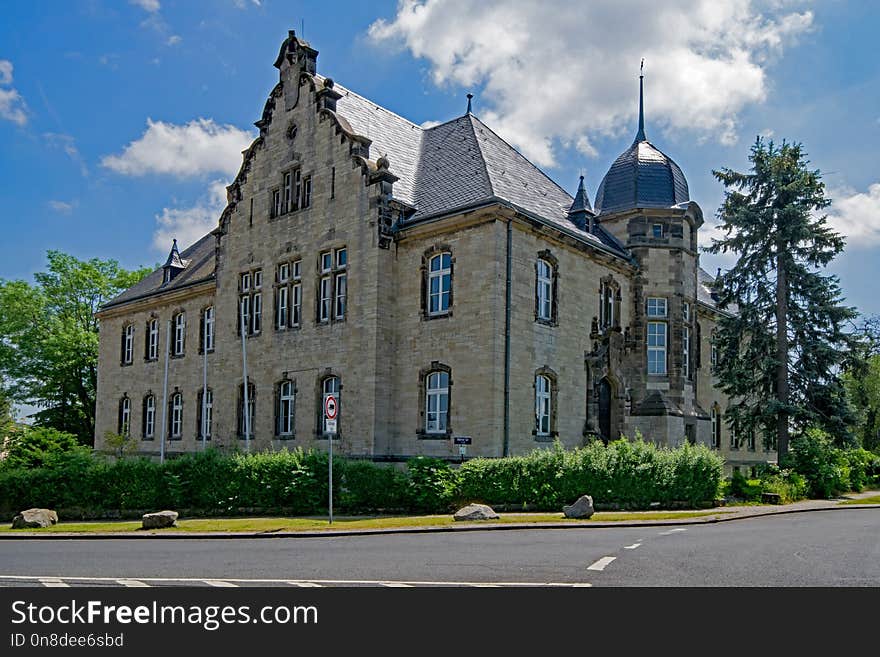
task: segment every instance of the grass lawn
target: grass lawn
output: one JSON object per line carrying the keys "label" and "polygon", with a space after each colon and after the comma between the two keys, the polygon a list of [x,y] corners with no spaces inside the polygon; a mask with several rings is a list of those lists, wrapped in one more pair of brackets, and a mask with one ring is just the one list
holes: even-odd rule
{"label": "grass lawn", "polygon": [[848,500],[840,503],[843,504],[880,504],[880,493],[872,496]]}
{"label": "grass lawn", "polygon": [[[271,518],[232,518],[186,519],[178,520],[178,527],[162,530],[149,530],[151,534],[166,531],[181,532],[259,532],[268,533],[325,530],[382,529],[408,527],[447,526],[455,523],[451,515],[429,515],[425,516],[349,516],[335,517],[332,525],[323,517]],[[590,520],[565,519],[562,513],[504,513],[494,523],[532,523],[563,522],[575,524],[591,524],[630,520],[668,520],[718,515],[731,512],[714,510],[710,511],[678,511],[622,512],[596,512]],[[56,533],[61,532],[86,533],[125,532],[140,531],[141,522],[136,521],[117,521],[61,522],[49,528],[37,529],[12,530],[9,526],[0,527],[1,533]],[[481,521],[474,521],[466,524],[476,524]]]}

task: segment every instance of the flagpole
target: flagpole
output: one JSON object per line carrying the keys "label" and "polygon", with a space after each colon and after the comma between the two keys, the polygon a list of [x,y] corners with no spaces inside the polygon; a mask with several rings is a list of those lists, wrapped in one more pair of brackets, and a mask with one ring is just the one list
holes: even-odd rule
{"label": "flagpole", "polygon": [[162,417],[160,448],[160,463],[164,463],[165,449],[165,444],[167,425],[167,400],[168,378],[169,359],[171,347],[171,330],[172,322],[170,319],[167,323],[165,359],[164,366]]}
{"label": "flagpole", "polygon": [[204,317],[203,324],[203,335],[202,339],[203,347],[203,383],[202,406],[202,442],[203,452],[206,448],[207,430],[208,425],[207,412],[207,359],[208,347],[207,336],[208,330],[207,316]]}
{"label": "flagpole", "polygon": [[243,400],[244,404],[243,411],[244,430],[246,448],[246,452],[250,452],[250,424],[251,420],[249,416],[249,400],[248,379],[246,349],[246,332],[247,328],[245,324],[243,310],[244,306],[242,300],[239,311],[240,315],[241,337],[243,372]]}

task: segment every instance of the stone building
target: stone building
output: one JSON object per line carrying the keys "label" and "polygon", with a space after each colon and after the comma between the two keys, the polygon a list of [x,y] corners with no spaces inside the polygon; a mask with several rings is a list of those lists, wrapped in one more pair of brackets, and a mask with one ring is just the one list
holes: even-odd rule
{"label": "stone building", "polygon": [[317,52],[291,31],[275,62],[281,76],[256,123],[260,134],[246,151],[216,229],[180,253],[174,243],[165,265],[101,308],[96,447],[105,450],[108,432],[135,436],[144,454],[191,452],[207,444],[229,449],[326,448],[322,406],[326,394],[339,396],[339,420],[333,448],[353,456],[393,461],[421,454],[458,459],[454,436],[470,436],[469,457],[520,454],[558,439],[568,448],[596,439],[642,436],[663,445],[700,442],[720,449],[731,468],[776,459],[753,440],[733,438],[721,416],[727,400],[713,385],[711,335],[719,313],[710,290],[712,278],[699,267],[697,232],[704,219],[679,166],[646,139],[641,93],[638,131],[632,145],[614,161],[591,202],[582,178],[573,198],[485,125],[469,109],[463,116],[430,128],[417,126],[317,73]]}

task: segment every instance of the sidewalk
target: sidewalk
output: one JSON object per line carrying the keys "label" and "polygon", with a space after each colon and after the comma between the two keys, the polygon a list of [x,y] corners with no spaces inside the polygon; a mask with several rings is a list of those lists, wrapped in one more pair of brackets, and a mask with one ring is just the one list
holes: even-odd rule
{"label": "sidewalk", "polygon": [[[384,528],[378,529],[340,529],[264,532],[177,532],[163,530],[155,533],[135,532],[89,533],[77,532],[29,533],[0,533],[0,540],[36,540],[187,539],[311,538],[387,534],[406,534],[498,530],[555,529],[579,530],[624,527],[693,525],[726,522],[756,517],[830,510],[880,509],[880,504],[842,504],[847,501],[876,497],[879,491],[865,491],[830,500],[807,500],[784,505],[758,505],[719,507],[708,511],[708,515],[694,518],[621,520],[617,521],[572,521],[517,523],[496,523],[480,521],[463,522],[450,525]],[[642,516],[649,512],[635,512]],[[657,511],[658,516],[665,511]]]}

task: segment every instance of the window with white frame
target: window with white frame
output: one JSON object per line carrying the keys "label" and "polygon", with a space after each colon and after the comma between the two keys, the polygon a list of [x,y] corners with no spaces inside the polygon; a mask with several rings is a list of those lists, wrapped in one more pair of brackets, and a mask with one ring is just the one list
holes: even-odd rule
{"label": "window with white frame", "polygon": [[647,343],[648,375],[666,375],[666,368],[667,336],[667,324],[664,322],[648,322],[647,327]]}
{"label": "window with white frame", "polygon": [[690,333],[690,303],[684,302],[682,307],[683,323],[684,323],[682,337],[682,374],[685,379],[689,379],[691,374],[690,361],[691,342]]}
{"label": "window with white frame", "polygon": [[122,343],[122,356],[121,360],[123,365],[128,365],[132,364],[133,360],[134,331],[134,327],[132,324],[128,324],[123,328]]}
{"label": "window with white frame", "polygon": [[173,356],[183,356],[185,352],[185,337],[186,321],[184,312],[179,312],[174,316],[173,323],[174,330],[173,351]]}
{"label": "window with white frame", "polygon": [[549,436],[551,432],[551,397],[552,393],[551,382],[548,376],[541,375],[537,375],[535,379],[535,402],[536,436]]}
{"label": "window with white frame", "polygon": [[170,426],[169,435],[170,439],[174,440],[182,438],[183,404],[182,394],[178,392],[172,395],[171,400]]}
{"label": "window with white frame", "polygon": [[648,297],[646,307],[647,316],[650,318],[667,318],[667,299],[663,297]]}
{"label": "window with white frame", "polygon": [[717,367],[718,363],[718,349],[716,345],[712,344],[711,349],[710,361],[713,368]]}
{"label": "window with white frame", "polygon": [[256,387],[253,382],[249,382],[247,390],[247,413],[245,413],[245,392],[243,383],[239,385],[239,390],[237,428],[238,438],[245,439],[248,435],[252,440],[254,437],[253,431],[256,406],[255,400],[256,394]]}
{"label": "window with white frame", "polygon": [[154,318],[147,322],[146,355],[145,353],[146,360],[150,361],[158,359],[159,324],[159,320]]}
{"label": "window with white frame", "polygon": [[536,302],[537,306],[537,318],[546,321],[552,321],[553,317],[552,313],[553,297],[553,265],[542,257],[537,260]]}
{"label": "window with white frame", "polygon": [[599,328],[604,331],[615,326],[620,326],[620,315],[621,295],[619,285],[611,280],[604,280],[600,284]]}
{"label": "window with white frame", "polygon": [[262,269],[257,269],[252,271],[241,273],[239,277],[239,307],[237,332],[240,336],[243,325],[247,336],[260,334],[262,326]]}
{"label": "window with white frame", "polygon": [[449,393],[449,373],[444,371],[435,371],[428,374],[425,382],[426,392],[426,419],[425,432],[431,434],[446,433],[448,425]]}
{"label": "window with white frame", "polygon": [[214,331],[215,327],[214,310],[214,306],[209,306],[203,309],[201,319],[200,342],[200,352],[214,352]]}
{"label": "window with white frame", "polygon": [[126,437],[130,435],[131,407],[131,401],[129,397],[125,396],[120,400],[119,411],[119,416],[118,429],[117,433]]}
{"label": "window with white frame", "polygon": [[150,440],[154,438],[155,434],[156,410],[156,404],[155,395],[149,394],[144,398],[143,409],[143,438],[146,440]]}
{"label": "window with white frame", "polygon": [[277,217],[284,213],[283,204],[282,189],[275,189],[271,191],[272,203],[270,215],[272,218]]}
{"label": "window with white frame", "polygon": [[341,320],[345,318],[347,309],[347,250],[344,246],[333,250],[328,250],[321,253],[319,257],[319,272],[317,322],[326,323],[332,320]]}
{"label": "window with white frame", "polygon": [[213,407],[213,392],[210,388],[206,390],[200,389],[198,395],[197,423],[198,429],[198,437],[206,440],[210,440],[212,435]]}
{"label": "window with white frame", "polygon": [[294,209],[292,201],[293,185],[293,175],[291,171],[288,171],[283,174],[282,195],[283,212],[289,212]]}
{"label": "window with white frame", "polygon": [[293,381],[289,380],[284,380],[278,384],[278,404],[276,410],[276,434],[281,437],[289,437],[294,434],[295,406],[295,387]]}
{"label": "window with white frame", "polygon": [[714,404],[711,410],[711,445],[713,449],[717,449],[720,447],[721,437],[721,424],[722,416],[717,404]]}
{"label": "window with white frame", "polygon": [[447,314],[451,306],[452,263],[451,252],[442,252],[431,257],[428,264],[428,316],[434,316]]}
{"label": "window with white frame", "polygon": [[312,186],[312,177],[310,176],[303,176],[302,181],[302,191],[300,207],[302,209],[309,208],[311,204]]}

